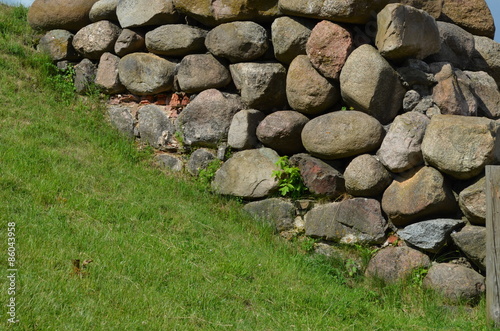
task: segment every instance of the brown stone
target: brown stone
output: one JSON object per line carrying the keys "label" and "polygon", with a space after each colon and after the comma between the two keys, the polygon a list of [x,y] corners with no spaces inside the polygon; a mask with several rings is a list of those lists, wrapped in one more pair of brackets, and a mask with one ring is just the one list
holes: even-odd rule
{"label": "brown stone", "polygon": [[64,29],[71,31],[77,31],[90,23],[89,13],[94,3],[99,0],[74,0],[70,1],[64,0],[35,0],[28,10],[28,22],[32,28],[42,30]]}
{"label": "brown stone", "polygon": [[485,0],[443,0],[442,16],[439,19],[453,23],[459,26],[475,35],[488,37],[493,39],[495,34],[495,26],[492,14]]}
{"label": "brown stone", "polygon": [[347,58],[354,48],[351,32],[339,25],[329,21],[321,21],[313,29],[306,45],[306,52],[313,66],[327,78],[338,79],[342,68],[346,62]]}

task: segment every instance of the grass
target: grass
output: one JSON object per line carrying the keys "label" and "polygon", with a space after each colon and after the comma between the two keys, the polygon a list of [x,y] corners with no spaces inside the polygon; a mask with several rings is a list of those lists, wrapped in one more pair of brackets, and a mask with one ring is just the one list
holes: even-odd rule
{"label": "grass", "polygon": [[[273,235],[272,229],[253,221],[241,212],[237,202],[212,195],[197,182],[177,175],[164,174],[151,165],[152,153],[117,134],[106,121],[102,102],[94,97],[76,98],[71,95],[72,88],[63,77],[55,76],[46,58],[33,52],[34,33],[25,24],[26,9],[0,5],[0,236],[1,303],[0,330],[377,330],[486,330],[484,302],[475,308],[459,307],[447,308],[439,298],[417,286],[370,287],[361,280],[346,281],[350,274],[337,259],[330,260],[302,252],[298,243],[287,242]],[[7,274],[7,224],[15,221],[17,267],[16,292],[16,324],[9,324],[6,305],[9,300]],[[75,259],[93,261],[81,272],[72,268]]]}

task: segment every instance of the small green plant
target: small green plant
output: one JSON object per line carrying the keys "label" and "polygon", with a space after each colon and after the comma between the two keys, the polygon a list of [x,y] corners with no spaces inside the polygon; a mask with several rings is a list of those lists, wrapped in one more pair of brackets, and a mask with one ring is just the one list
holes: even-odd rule
{"label": "small green plant", "polygon": [[288,156],[282,156],[275,164],[281,169],[272,172],[273,176],[278,180],[279,184],[278,190],[281,196],[288,197],[286,196],[296,199],[304,195],[308,190],[306,186],[304,185],[299,168],[291,166],[289,162]]}
{"label": "small green plant", "polygon": [[303,237],[300,243],[300,246],[302,250],[308,253],[310,253],[314,251],[315,245],[318,240],[310,237]]}
{"label": "small green plant", "polygon": [[46,70],[49,74],[47,78],[48,83],[54,90],[58,92],[60,101],[68,104],[74,100],[75,96],[75,87],[74,83],[75,71],[74,67],[72,65],[68,65],[66,68],[62,69],[57,68],[54,64],[49,62],[45,64]]}
{"label": "small green plant", "polygon": [[342,112],[343,111],[350,110],[354,110],[354,108],[352,107],[346,108],[348,107],[345,106],[341,107]]}
{"label": "small green plant", "polygon": [[213,179],[217,170],[219,169],[222,163],[222,161],[218,159],[214,159],[204,168],[199,171],[198,178],[199,182],[200,182],[205,185],[209,185]]}
{"label": "small green plant", "polygon": [[411,286],[417,287],[421,287],[424,279],[428,272],[428,269],[426,268],[421,267],[413,270],[409,278],[408,283]]}

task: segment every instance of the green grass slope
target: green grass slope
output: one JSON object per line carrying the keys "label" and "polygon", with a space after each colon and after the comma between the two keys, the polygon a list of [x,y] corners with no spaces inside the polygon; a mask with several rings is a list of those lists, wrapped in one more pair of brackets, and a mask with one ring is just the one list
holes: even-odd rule
{"label": "green grass slope", "polygon": [[[323,259],[301,252],[296,245],[277,238],[270,229],[253,221],[241,212],[236,202],[213,196],[197,182],[162,173],[151,165],[152,155],[119,135],[106,121],[101,101],[93,97],[75,98],[65,78],[53,75],[53,68],[47,59],[33,52],[34,33],[25,24],[26,9],[0,5],[0,301],[0,330],[344,330],[485,330],[484,303],[474,308],[444,306],[440,300],[415,286],[370,289],[360,281],[346,285],[347,274]],[[10,222],[15,222],[16,269],[15,294],[9,294],[8,230]],[[12,296],[16,301],[16,324],[10,324],[7,304]],[[93,261],[80,271],[73,268],[75,259]]]}

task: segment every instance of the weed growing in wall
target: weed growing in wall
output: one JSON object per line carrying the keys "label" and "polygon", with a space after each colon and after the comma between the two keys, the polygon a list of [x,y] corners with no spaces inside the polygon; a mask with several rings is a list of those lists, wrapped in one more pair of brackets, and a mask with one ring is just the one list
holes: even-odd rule
{"label": "weed growing in wall", "polygon": [[293,199],[299,198],[305,194],[308,190],[304,184],[298,167],[294,167],[290,165],[288,156],[282,156],[276,163],[280,170],[273,171],[273,177],[277,179],[279,183],[279,187],[278,189],[281,196],[286,197],[290,197]]}

